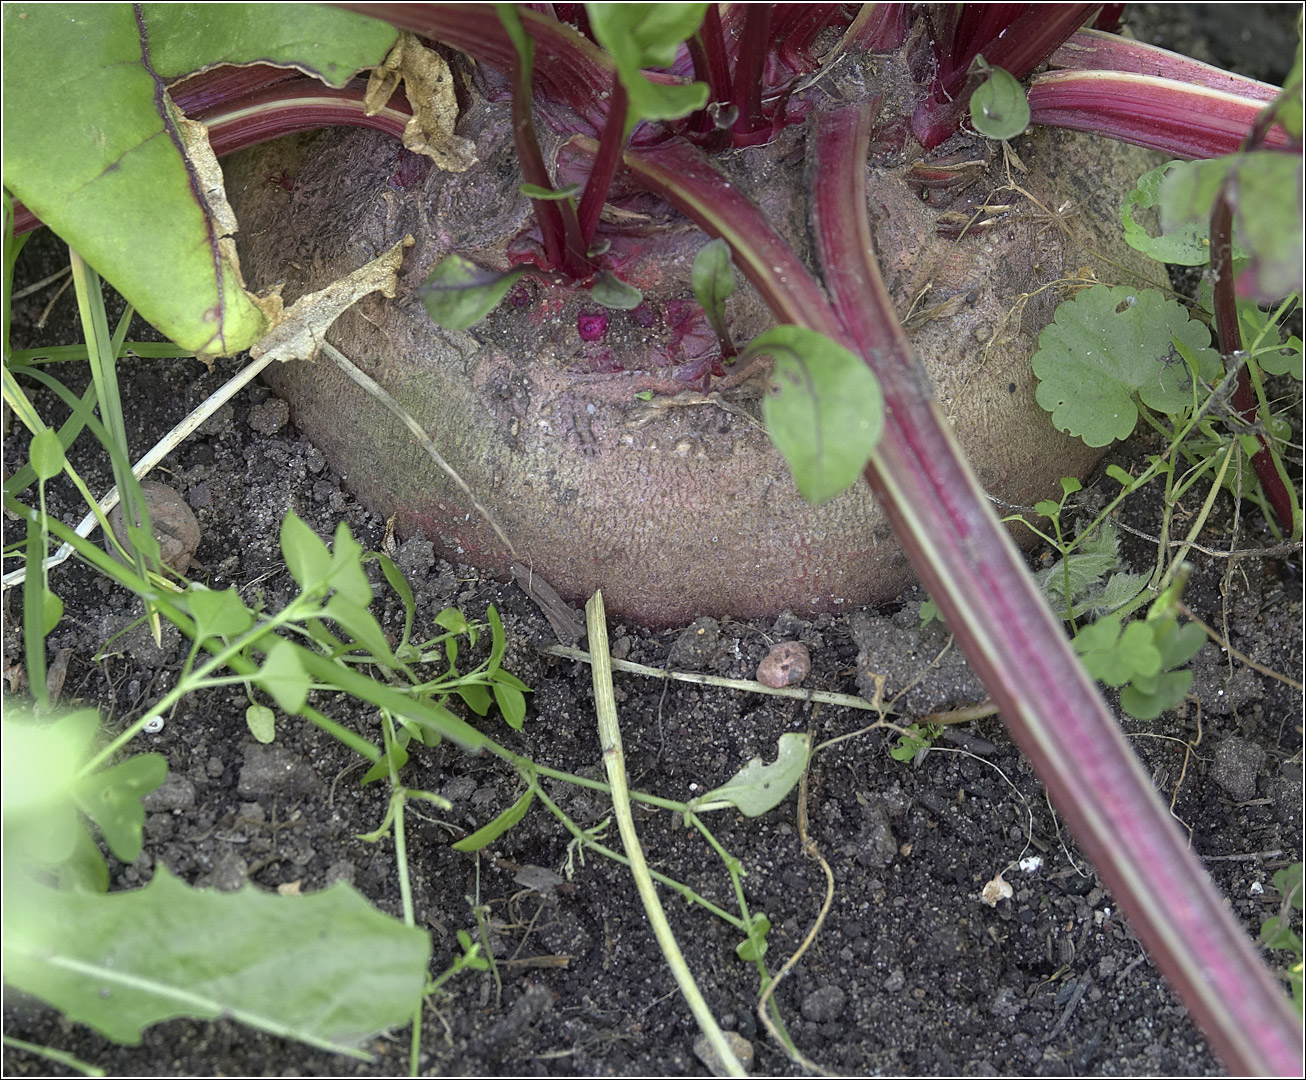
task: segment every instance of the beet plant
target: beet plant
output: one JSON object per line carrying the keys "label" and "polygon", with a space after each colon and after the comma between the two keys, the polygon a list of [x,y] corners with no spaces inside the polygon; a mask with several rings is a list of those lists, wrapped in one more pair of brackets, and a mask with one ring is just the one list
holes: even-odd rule
{"label": "beet plant", "polygon": [[[266,373],[361,498],[465,559],[498,571],[522,561],[572,599],[601,588],[610,609],[655,625],[703,614],[835,610],[893,596],[913,572],[924,584],[1097,869],[1231,1071],[1285,1073],[1300,1068],[1299,1031],[1282,995],[1183,841],[990,506],[988,494],[1026,505],[1090,467],[1109,438],[1070,439],[1049,420],[1107,378],[1099,368],[1068,390],[1038,391],[1028,359],[1065,294],[1099,321],[1065,345],[1076,356],[1149,310],[1159,271],[1137,251],[1210,266],[1217,342],[1179,306],[1146,327],[1167,402],[1218,379],[1244,422],[1265,504],[1285,534],[1300,537],[1300,508],[1265,423],[1260,366],[1243,351],[1244,299],[1270,300],[1301,289],[1299,218],[1273,193],[1301,188],[1300,62],[1285,93],[1109,34],[1120,5],[482,5],[354,4],[360,12],[201,8],[9,4],[5,12],[6,187],[62,235],[169,338],[203,356],[250,351],[273,365]],[[1100,137],[1210,164],[1177,166],[1129,195],[1130,244],[1119,239],[1119,204],[1150,164]],[[218,171],[215,156],[326,126],[361,128],[259,147]],[[448,478],[392,417],[398,411],[423,430],[458,480]],[[1123,396],[1157,408],[1143,376]],[[1140,223],[1149,206],[1160,205],[1160,237]],[[385,274],[333,284],[386,259]],[[360,380],[386,389],[385,406],[356,387]]]}

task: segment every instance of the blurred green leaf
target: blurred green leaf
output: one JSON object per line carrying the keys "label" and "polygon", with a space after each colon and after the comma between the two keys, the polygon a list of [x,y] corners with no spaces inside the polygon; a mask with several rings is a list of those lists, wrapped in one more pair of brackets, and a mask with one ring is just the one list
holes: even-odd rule
{"label": "blurred green leaf", "polygon": [[123,863],[131,863],[140,855],[143,843],[142,834],[145,814],[141,798],[162,784],[167,775],[167,759],[158,754],[143,754],[131,757],[114,766],[82,778],[75,787],[73,794],[76,802],[98,827],[113,854]]}
{"label": "blurred green leaf", "polygon": [[407,1022],[425,981],[430,952],[429,935],[377,911],[345,883],[311,895],[279,896],[249,886],[235,894],[193,889],[174,878],[160,862],[150,883],[144,889],[105,895],[41,889],[22,905],[5,904],[3,944],[6,983],[41,999],[119,1043],[139,1045],[144,1027],[178,1016],[212,1020],[225,1015],[244,1024],[319,1047],[360,1056],[354,1047],[371,1034]]}

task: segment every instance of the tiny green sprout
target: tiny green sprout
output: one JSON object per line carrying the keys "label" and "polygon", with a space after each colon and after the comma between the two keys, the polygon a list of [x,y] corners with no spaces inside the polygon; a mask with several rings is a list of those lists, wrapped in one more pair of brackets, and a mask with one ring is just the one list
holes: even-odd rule
{"label": "tiny green sprout", "polygon": [[1304,982],[1304,960],[1306,956],[1301,935],[1292,928],[1290,913],[1303,911],[1303,862],[1298,862],[1274,872],[1272,883],[1283,897],[1279,913],[1264,920],[1260,929],[1260,943],[1266,949],[1286,951],[1290,956],[1286,972],[1295,1007],[1300,1015],[1306,1010],[1306,986]]}
{"label": "tiny green sprout", "polygon": [[752,915],[747,927],[748,937],[736,947],[736,952],[740,959],[751,962],[761,962],[767,950],[767,943],[766,938],[772,925],[769,918],[760,911]]}
{"label": "tiny green sprout", "polygon": [[922,725],[913,723],[900,735],[896,743],[889,751],[891,757],[902,762],[917,760],[932,746],[942,732],[942,727],[938,725]]}

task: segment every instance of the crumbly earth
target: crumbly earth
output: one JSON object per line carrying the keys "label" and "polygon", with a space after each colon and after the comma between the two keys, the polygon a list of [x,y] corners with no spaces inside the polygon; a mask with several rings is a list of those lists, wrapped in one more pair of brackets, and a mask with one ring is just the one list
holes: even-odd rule
{"label": "crumbly earth", "polygon": [[[793,1039],[808,1057],[835,1073],[924,1075],[1219,1074],[1219,1066],[1054,815],[1037,780],[994,718],[958,727],[914,764],[890,759],[891,736],[869,731],[814,757],[805,795],[808,836],[834,871],[833,901],[813,943],[775,994]],[[521,786],[510,768],[445,747],[415,750],[405,781],[450,797],[452,812],[410,815],[410,867],[418,923],[433,934],[435,974],[454,959],[458,930],[478,933],[474,908],[483,909],[503,988],[488,974],[462,972],[428,1003],[423,1020],[423,1073],[475,1075],[707,1075],[692,1048],[697,1031],[654,942],[625,868],[590,854],[557,889],[531,868],[568,869],[568,833],[539,806],[479,858],[454,852],[450,844],[512,803]],[[141,886],[160,862],[189,883],[223,889],[299,882],[304,893],[346,879],[385,912],[400,913],[394,844],[359,840],[382,820],[387,792],[359,785],[361,760],[308,723],[282,720],[273,747],[256,744],[244,726],[244,691],[226,687],[190,696],[159,731],[132,746],[168,756],[170,781],[149,803],[145,853],[130,867],[111,862],[114,889]],[[1192,701],[1150,724],[1122,720],[1147,768],[1249,934],[1280,907],[1272,873],[1301,856],[1302,693],[1210,645],[1196,658]],[[356,503],[265,389],[247,390],[169,458],[155,475],[185,494],[204,534],[190,575],[277,609],[294,593],[275,541],[279,520],[291,508],[325,538],[344,520],[368,549],[381,546],[385,525]],[[750,678],[773,641],[802,640],[812,657],[808,687],[854,693],[883,674],[888,696],[923,676],[902,703],[912,716],[974,700],[974,679],[949,656],[930,668],[948,638],[936,624],[920,630],[915,590],[890,607],[850,616],[704,624],[660,634],[612,625],[613,652],[635,662]],[[873,713],[617,674],[617,698],[632,784],[678,800],[718,785],[789,731],[813,731],[817,742],[864,728]],[[414,539],[398,555],[418,600],[419,632],[450,604],[479,620],[492,602],[503,616],[510,646],[504,665],[534,688],[524,731],[515,734],[493,715],[486,730],[539,763],[596,777],[601,769],[589,668],[539,652],[557,639],[534,603],[519,588],[434,559],[429,545]],[[117,1075],[395,1075],[407,1069],[407,1031],[374,1038],[370,1065],[332,1056],[228,1023],[167,1022],[147,1031],[142,1047],[120,1047],[31,1000],[6,993],[5,1034],[71,1052]],[[138,626],[139,603],[71,561],[53,573],[68,614],[47,642],[51,658],[69,652],[61,703],[98,705],[109,730],[120,730],[170,687],[186,650],[174,632],[158,648]],[[1303,669],[1301,556],[1231,560],[1195,552],[1187,602],[1249,659],[1296,679]],[[823,907],[825,874],[803,851],[797,795],[757,820],[719,811],[710,821],[724,847],[744,863],[746,901],[772,919],[768,961],[774,971],[800,945]],[[758,1024],[756,969],[735,957],[735,931],[703,909],[671,901],[668,916],[717,1018],[755,1045],[757,1074],[800,1075]],[[125,363],[128,434],[138,454],[239,367],[229,360],[210,374],[194,363]],[[672,813],[641,808],[635,818],[653,864],[729,910],[735,906],[722,861]],[[1258,512],[1221,498],[1203,536],[1212,548],[1274,545]],[[560,806],[586,828],[608,817],[603,799],[578,789],[549,785]],[[374,712],[342,697],[318,695],[318,707],[371,739],[380,739]],[[21,593],[4,594],[5,670],[21,662]],[[6,1046],[6,1075],[64,1075],[68,1070]],[[75,340],[72,295],[57,301],[41,343]],[[107,460],[79,440],[76,464],[96,491],[111,485]],[[1146,494],[1127,503],[1122,523],[1154,534],[1160,509]],[[1156,545],[1126,532],[1123,555],[1138,570],[1152,566]],[[61,257],[49,239],[34,242],[28,273],[36,281]],[[389,631],[400,627],[403,609],[380,581],[376,609]],[[991,908],[979,899],[982,886],[1002,870],[1015,893]],[[75,492],[55,486],[50,508],[66,521],[79,517]],[[18,324],[33,325],[51,292],[15,304]],[[23,460],[26,439],[5,437],[6,473]],[[1115,486],[1105,479],[1080,495],[1086,513]],[[1111,459],[1127,468],[1155,447],[1141,445]],[[1201,506],[1201,484],[1182,501],[1181,521]],[[46,416],[62,415],[48,395],[34,395]],[[1028,872],[1011,865],[1026,855],[1042,859]]]}

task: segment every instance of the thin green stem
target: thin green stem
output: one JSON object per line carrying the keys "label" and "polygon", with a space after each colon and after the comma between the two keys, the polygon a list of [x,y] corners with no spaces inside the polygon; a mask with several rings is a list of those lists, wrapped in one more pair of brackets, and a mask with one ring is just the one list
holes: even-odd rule
{"label": "thin green stem", "polygon": [[614,811],[622,841],[630,861],[631,874],[660,948],[691,1011],[725,1071],[732,1076],[747,1076],[746,1072],[731,1048],[700,991],[679,947],[656,892],[634,825],[624,763],[624,756],[617,718],[603,601],[601,591],[595,593],[587,605],[587,625],[591,646],[593,683],[604,762],[608,774]]}
{"label": "thin green stem", "polygon": [[[589,835],[541,789],[537,787],[536,796],[541,802],[583,846],[606,858],[629,867],[630,861],[627,856],[606,846]],[[731,914],[700,895],[690,887],[658,871],[650,869],[650,874],[654,880],[674,890],[689,902],[697,904],[743,933],[747,933],[747,926],[739,917]]]}

